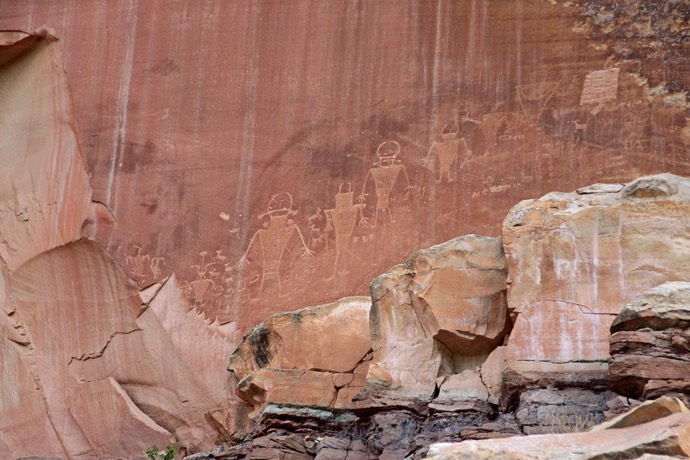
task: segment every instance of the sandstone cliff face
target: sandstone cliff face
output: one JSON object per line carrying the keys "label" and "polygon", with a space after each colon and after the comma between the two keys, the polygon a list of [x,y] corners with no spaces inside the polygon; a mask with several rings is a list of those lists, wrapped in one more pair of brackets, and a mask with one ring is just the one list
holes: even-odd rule
{"label": "sandstone cliff face", "polygon": [[[0,12],[0,29],[31,30],[46,22],[57,32],[0,33],[0,263],[0,352],[3,386],[0,390],[0,457],[33,455],[81,458],[142,455],[148,445],[179,441],[192,451],[223,441],[234,442],[254,427],[256,454],[270,457],[289,444],[298,455],[422,455],[430,441],[543,432],[553,417],[600,416],[614,399],[607,386],[609,327],[624,304],[658,283],[687,278],[688,183],[675,175],[651,176],[623,185],[641,173],[670,171],[690,175],[687,59],[687,6],[682,2],[634,2],[614,9],[611,2],[498,1],[334,3],[312,2],[169,2],[164,9],[151,0],[95,1],[74,8],[62,2],[15,2]],[[657,360],[685,352],[683,321],[666,330],[641,331],[631,324],[615,323],[614,357],[614,390],[639,398],[686,391],[681,362],[656,375]],[[469,236],[422,251],[374,281],[371,300],[337,302],[303,318],[283,311],[365,292],[370,279],[415,250],[470,231],[498,236],[500,221],[516,200],[579,186],[578,194],[556,193],[516,206],[504,223],[503,239]],[[295,431],[296,426],[329,435],[324,444],[291,435],[269,436],[271,430]],[[232,350],[234,378],[224,370]],[[598,180],[621,183],[583,187]]]}
{"label": "sandstone cliff face", "polygon": [[[16,110],[1,110],[0,165],[7,179],[0,194],[0,212],[5,213],[0,226],[0,285],[2,370],[0,454],[8,459],[34,455],[67,458],[140,457],[151,444],[165,445],[183,439],[188,449],[206,449],[233,431],[235,416],[228,403],[233,399],[224,363],[232,349],[227,330],[190,308],[174,277],[142,293],[111,255],[95,243],[80,237],[92,235],[95,226],[114,223],[105,206],[92,202],[88,176],[81,155],[58,44],[48,31],[33,35],[19,34],[3,35],[0,50],[0,91],[2,99],[19,101]],[[204,343],[204,353],[198,353],[198,343]]]}
{"label": "sandstone cliff face", "polygon": [[78,120],[94,199],[110,208],[118,225],[102,218],[91,227],[94,236],[143,288],[174,273],[187,298],[210,317],[239,331],[235,344],[248,329],[286,308],[323,304],[343,296],[366,295],[369,281],[417,250],[469,233],[499,236],[501,220],[516,201],[598,182],[626,182],[640,175],[670,171],[690,176],[687,100],[688,81],[687,8],[683,2],[596,2],[530,0],[329,2],[315,0],[238,2],[169,0],[164,7],[154,0],[91,1],[77,8],[69,2],[14,1],[0,12],[0,29],[31,31],[47,23],[61,40],[67,81],[74,92],[74,119]]}

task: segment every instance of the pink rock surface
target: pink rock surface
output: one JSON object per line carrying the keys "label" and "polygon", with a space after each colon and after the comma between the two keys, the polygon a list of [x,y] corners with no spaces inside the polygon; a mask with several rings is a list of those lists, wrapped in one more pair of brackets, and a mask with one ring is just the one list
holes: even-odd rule
{"label": "pink rock surface", "polygon": [[333,303],[275,315],[251,330],[231,355],[228,368],[238,380],[237,394],[255,408],[252,417],[258,416],[268,404],[280,404],[326,408],[349,408],[352,404],[352,399],[363,389],[370,359],[371,343],[369,327],[369,313],[371,302],[368,297],[353,297],[339,300]]}
{"label": "pink rock surface", "polygon": [[42,36],[14,34],[15,42],[0,45],[0,100],[7,101],[0,115],[0,175],[3,179],[0,189],[0,259],[6,269],[13,271],[23,263],[42,252],[78,239],[83,225],[92,212],[90,182],[81,155],[67,79],[62,69],[62,56],[55,37],[46,33]]}
{"label": "pink rock surface", "polygon": [[[116,337],[140,332],[136,322],[141,303],[136,288],[128,283],[117,265],[95,243],[80,241],[44,253],[24,264],[15,272],[10,282],[9,299],[15,310],[10,318],[12,327],[24,333],[26,342],[22,350],[23,358],[44,398],[47,409],[43,416],[49,420],[66,454],[74,458],[86,458],[96,456],[138,455],[153,441],[163,444],[174,441],[173,436],[134,406],[116,382],[103,385],[86,373],[71,374],[70,365],[80,362],[97,362]],[[119,358],[119,364],[136,363],[136,352]],[[37,446],[31,444],[16,446],[18,451],[31,454]],[[131,437],[133,432],[125,426],[139,426],[137,437]],[[93,405],[102,404],[107,411],[101,412],[92,410]],[[100,377],[107,380],[109,372]]]}
{"label": "pink rock surface", "polygon": [[613,315],[596,314],[584,306],[567,302],[541,301],[528,304],[518,316],[510,336],[506,350],[506,373],[510,374],[510,378],[522,381],[565,382],[572,384],[579,382],[605,382],[607,377],[609,353],[608,340],[610,324],[614,319]]}
{"label": "pink rock surface", "polygon": [[367,378],[367,385],[390,398],[410,398],[429,399],[434,391],[437,377],[461,372],[481,364],[502,339],[507,329],[507,307],[505,301],[506,277],[504,256],[499,239],[472,235],[467,235],[416,253],[404,264],[396,266],[372,282],[372,297],[374,301],[371,314],[372,342],[374,354]]}
{"label": "pink rock surface", "polygon": [[626,303],[644,291],[663,282],[684,279],[689,268],[690,240],[690,180],[669,174],[638,178],[616,192],[606,189],[602,191],[588,190],[584,193],[551,193],[539,199],[522,202],[514,207],[504,221],[503,239],[512,283],[507,297],[511,311],[518,313],[532,302],[546,300],[566,301],[581,305],[597,314],[618,314]]}
{"label": "pink rock surface", "polygon": [[[505,213],[516,201],[559,189],[569,190],[595,182],[624,182],[640,174],[667,171],[690,175],[685,89],[690,85],[682,63],[673,58],[688,51],[683,34],[665,34],[648,48],[639,49],[642,39],[620,45],[619,27],[634,27],[573,3],[526,0],[518,5],[500,0],[416,3],[387,0],[362,4],[302,0],[295,2],[204,2],[136,0],[122,3],[96,0],[79,4],[35,0],[9,3],[0,14],[0,29],[33,30],[45,24],[53,28],[65,52],[64,67],[71,89],[95,199],[111,208],[118,226],[96,224],[95,236],[143,287],[175,272],[189,299],[222,323],[234,322],[241,333],[274,313],[366,292],[370,280],[412,252],[469,232],[497,236]],[[268,206],[287,193],[292,197],[290,224]],[[673,12],[648,27],[673,31]],[[237,267],[245,254],[248,266]]]}

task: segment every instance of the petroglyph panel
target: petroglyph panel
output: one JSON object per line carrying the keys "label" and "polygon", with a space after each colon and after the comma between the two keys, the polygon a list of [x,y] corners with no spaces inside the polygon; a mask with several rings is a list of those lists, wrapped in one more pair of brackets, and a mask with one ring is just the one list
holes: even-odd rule
{"label": "petroglyph panel", "polygon": [[[112,213],[112,225],[95,227],[94,236],[143,288],[174,273],[190,304],[221,324],[235,324],[239,334],[274,313],[322,303],[347,295],[367,294],[370,280],[415,251],[469,232],[498,236],[502,219],[514,203],[555,190],[569,191],[594,182],[627,182],[639,175],[666,171],[690,175],[690,117],[686,95],[690,87],[690,45],[687,22],[687,11],[677,2],[667,2],[667,13],[604,1],[591,9],[586,1],[505,0],[434,2],[383,0],[374,2],[266,1],[240,2],[170,0],[163,9],[156,1],[138,0],[122,5],[96,0],[66,9],[62,2],[13,2],[0,13],[0,28],[16,30],[47,23],[54,28],[63,48],[67,82],[73,90],[74,110],[94,198]],[[0,212],[10,228],[24,218],[35,221],[30,195],[6,201]],[[16,240],[3,235],[2,257],[9,257]]]}

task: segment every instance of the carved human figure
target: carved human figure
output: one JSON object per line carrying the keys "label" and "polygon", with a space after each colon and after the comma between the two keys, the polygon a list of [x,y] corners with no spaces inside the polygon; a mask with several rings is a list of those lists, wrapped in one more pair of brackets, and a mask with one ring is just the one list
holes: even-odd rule
{"label": "carved human figure", "polygon": [[136,277],[145,277],[145,271],[151,261],[150,255],[146,254],[142,254],[143,250],[140,246],[134,246],[137,251],[136,256],[126,256],[126,265],[131,267],[132,274]]}
{"label": "carved human figure", "polygon": [[365,196],[364,192],[370,176],[373,178],[376,197],[376,208],[373,226],[377,225],[379,212],[384,212],[388,214],[390,222],[394,222],[390,209],[390,200],[392,191],[401,172],[403,173],[407,185],[405,188],[406,192],[410,190],[410,184],[407,172],[401,161],[396,158],[400,152],[400,145],[395,141],[386,141],[379,145],[377,152],[378,161],[373,168],[370,168],[364,181],[362,192],[358,198],[358,204],[365,204]]}
{"label": "carved human figure", "polygon": [[458,136],[459,128],[456,123],[451,129],[447,124],[442,131],[442,141],[433,143],[423,161],[424,165],[431,165],[432,155],[435,153],[438,159],[439,169],[439,175],[436,183],[441,183],[445,175],[446,182],[450,183],[454,181],[451,170],[452,165],[456,161],[458,154],[458,150],[462,147],[462,152],[467,152],[465,156],[465,162],[471,153],[464,139]]}
{"label": "carved human figure", "polygon": [[348,253],[357,258],[350,250],[351,239],[358,220],[361,226],[367,226],[367,221],[363,214],[364,204],[354,204],[354,193],[352,190],[351,183],[348,182],[346,191],[343,191],[343,184],[340,185],[339,191],[335,198],[335,208],[326,210],[325,212],[330,224],[329,227],[333,228],[335,236],[336,257],[335,258],[333,276],[335,276],[337,270],[343,254]]}
{"label": "carved human figure", "polygon": [[237,268],[244,268],[249,264],[248,255],[258,241],[260,248],[262,273],[259,291],[259,296],[263,294],[264,289],[269,281],[277,283],[279,295],[283,296],[280,272],[281,263],[288,243],[294,238],[298,238],[301,245],[301,257],[311,257],[314,253],[307,246],[300,230],[291,218],[298,211],[292,210],[293,198],[288,192],[280,192],[271,198],[267,207],[267,211],[260,215],[259,220],[268,217],[268,221],[264,223],[264,228],[258,230],[251,239],[246,251],[237,264]]}

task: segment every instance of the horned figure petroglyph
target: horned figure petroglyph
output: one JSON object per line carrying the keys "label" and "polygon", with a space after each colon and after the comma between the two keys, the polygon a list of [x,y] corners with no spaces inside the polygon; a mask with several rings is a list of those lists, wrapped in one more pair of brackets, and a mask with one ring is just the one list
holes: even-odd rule
{"label": "horned figure petroglyph", "polygon": [[343,192],[343,184],[340,185],[338,193],[335,197],[335,208],[324,211],[329,221],[329,227],[333,228],[335,235],[335,241],[336,255],[334,265],[333,277],[335,275],[343,254],[348,253],[357,258],[349,249],[352,236],[358,220],[361,226],[367,227],[367,221],[363,214],[364,204],[354,204],[354,192],[352,191],[351,182],[346,182],[347,190]]}
{"label": "horned figure petroglyph", "polygon": [[459,168],[462,168],[472,153],[469,149],[465,140],[459,136],[460,128],[457,122],[454,122],[452,126],[445,125],[441,132],[442,141],[433,143],[426,156],[422,161],[422,165],[429,166],[432,162],[432,155],[435,153],[438,160],[439,168],[439,175],[436,183],[441,183],[445,175],[447,183],[454,182],[451,172],[451,167],[457,158],[459,149],[462,148],[462,152],[465,152],[465,157]]}
{"label": "horned figure petroglyph", "polygon": [[516,99],[524,115],[529,121],[531,125],[535,126],[538,124],[542,114],[559,86],[558,82],[542,80],[535,83],[516,86]]}
{"label": "horned figure petroglyph", "polygon": [[406,194],[410,189],[410,184],[407,172],[401,160],[397,159],[401,149],[397,141],[385,141],[378,146],[376,153],[379,161],[369,170],[365,178],[362,192],[357,199],[358,204],[365,204],[366,196],[364,192],[366,188],[367,182],[370,176],[373,178],[376,197],[376,207],[373,226],[377,225],[379,212],[385,212],[389,215],[390,222],[394,222],[390,209],[390,200],[392,192],[399,175],[402,172],[405,178],[406,184]]}
{"label": "horned figure petroglyph", "polygon": [[152,257],[148,254],[143,254],[143,248],[138,246],[134,246],[137,252],[135,256],[127,256],[125,259],[126,266],[130,267],[132,275],[141,278],[147,276],[149,272],[150,272],[154,279],[159,279],[162,273],[162,268],[165,264],[165,257]]}
{"label": "horned figure petroglyph", "polygon": [[320,208],[317,208],[316,212],[308,217],[307,220],[309,231],[309,248],[315,251],[320,248],[324,247],[328,252],[329,248],[329,233],[333,230],[331,221],[328,217],[325,211]]}
{"label": "horned figure petroglyph", "polygon": [[147,267],[151,260],[150,256],[147,254],[142,254],[143,249],[138,246],[134,246],[137,251],[136,256],[127,256],[125,260],[127,266],[131,267],[132,274],[136,277],[141,277],[145,276],[145,268]]}
{"label": "horned figure petroglyph", "polygon": [[281,282],[280,267],[288,243],[295,237],[299,238],[301,254],[302,257],[311,257],[314,253],[307,245],[300,230],[291,218],[298,212],[292,209],[293,199],[289,193],[282,192],[272,196],[267,207],[267,211],[260,215],[259,220],[268,217],[268,221],[264,224],[264,228],[256,231],[249,243],[247,250],[237,263],[237,268],[244,269],[249,263],[248,257],[255,244],[259,243],[261,254],[261,262],[262,271],[259,292],[260,297],[268,281],[277,282],[279,295],[283,295]]}

